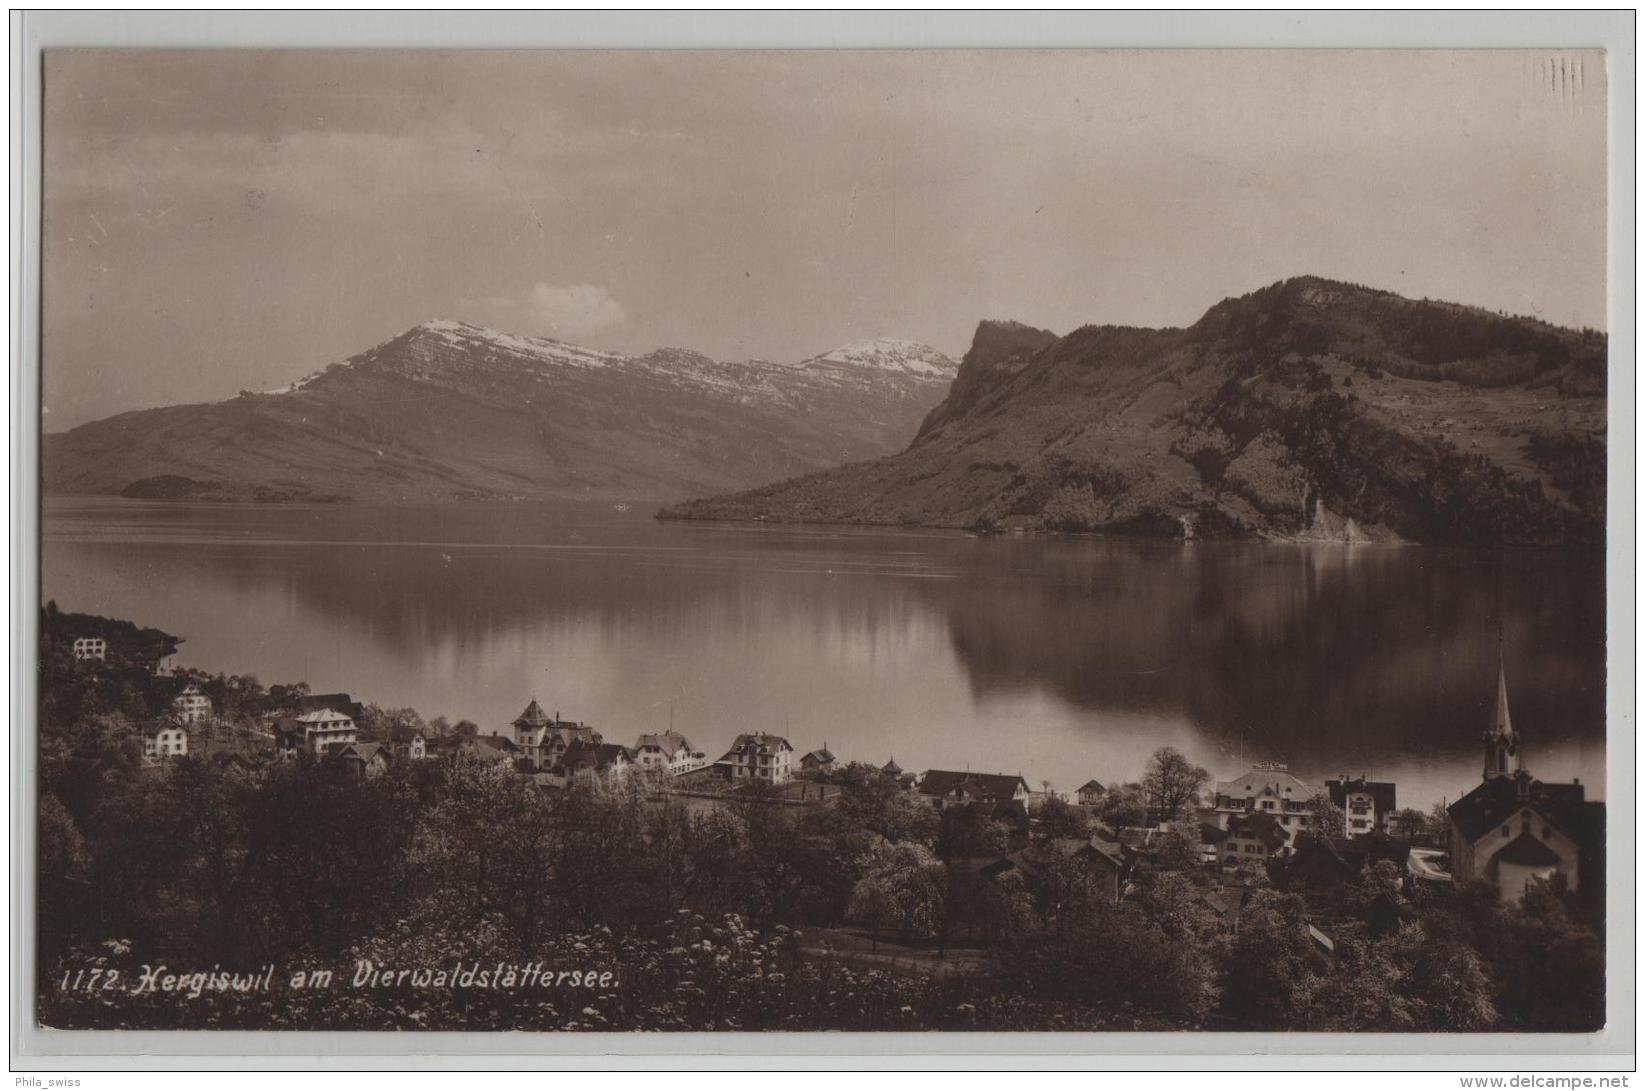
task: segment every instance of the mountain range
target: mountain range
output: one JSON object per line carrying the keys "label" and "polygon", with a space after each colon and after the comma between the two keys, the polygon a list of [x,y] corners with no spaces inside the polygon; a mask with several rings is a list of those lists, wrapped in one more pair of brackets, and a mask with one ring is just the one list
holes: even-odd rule
{"label": "mountain range", "polygon": [[904,451],[732,494],[690,501],[661,511],[660,517],[1048,530],[1182,536],[1513,544],[1602,543],[1605,525],[1607,340],[1604,334],[1317,278],[1300,276],[1215,305],[1189,328],[1083,327],[1064,336],[1012,322],[983,321],[945,399],[931,410]]}
{"label": "mountain range", "polygon": [[415,502],[499,498],[580,498],[666,500],[747,487],[899,450],[947,390],[958,365],[927,345],[888,339],[854,342],[799,363],[721,362],[687,349],[667,349],[631,356],[443,320],[426,323],[279,391],[243,394],[225,401],[128,412],[43,438],[43,487],[49,493],[206,500]]}

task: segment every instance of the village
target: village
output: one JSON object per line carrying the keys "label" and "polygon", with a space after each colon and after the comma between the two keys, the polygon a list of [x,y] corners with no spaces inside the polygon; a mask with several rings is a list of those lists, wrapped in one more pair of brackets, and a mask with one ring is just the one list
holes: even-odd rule
{"label": "village", "polygon": [[[144,768],[156,775],[189,756],[256,774],[286,763],[306,763],[367,781],[407,762],[476,762],[530,782],[545,793],[622,792],[679,800],[698,812],[720,806],[826,808],[838,801],[846,778],[873,777],[917,807],[1002,832],[995,840],[950,848],[944,862],[986,885],[1014,872],[1026,880],[1076,861],[1107,900],[1119,904],[1136,891],[1135,877],[1169,856],[1204,875],[1200,899],[1231,928],[1256,889],[1270,888],[1304,895],[1312,911],[1303,927],[1322,958],[1333,957],[1332,926],[1349,921],[1386,931],[1411,912],[1404,896],[1483,879],[1509,907],[1540,884],[1576,897],[1596,915],[1604,901],[1604,803],[1587,799],[1581,783],[1548,783],[1534,777],[1510,710],[1507,670],[1499,666],[1494,713],[1482,728],[1480,778],[1474,785],[1459,785],[1456,801],[1427,813],[1397,807],[1397,784],[1346,774],[1314,784],[1275,761],[1261,762],[1219,781],[1168,747],[1156,752],[1140,782],[1105,784],[1094,776],[1066,795],[1044,781],[1037,790],[1022,773],[942,769],[906,771],[895,762],[842,762],[825,744],[802,753],[787,737],[766,731],[740,732],[717,758],[673,728],[617,743],[589,724],[548,712],[534,695],[513,722],[484,731],[472,724],[430,726],[385,717],[344,693],[314,694],[295,688],[253,723],[228,724],[194,673],[166,669],[157,655],[135,656],[171,696],[168,709],[134,726]],[[109,637],[80,634],[71,643],[76,669],[95,671],[110,659]],[[1352,896],[1373,874],[1392,884],[1381,897]]]}

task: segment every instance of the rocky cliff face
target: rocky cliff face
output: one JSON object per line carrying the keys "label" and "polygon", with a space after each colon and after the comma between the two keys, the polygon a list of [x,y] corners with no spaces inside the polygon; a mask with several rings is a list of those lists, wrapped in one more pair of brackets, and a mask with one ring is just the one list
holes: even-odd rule
{"label": "rocky cliff face", "polygon": [[957,365],[926,345],[895,341],[857,342],[802,363],[721,362],[687,349],[664,349],[633,357],[447,321],[435,320],[281,390],[214,403],[128,413],[45,438],[43,466],[47,492],[116,494],[170,499],[439,501],[452,499],[586,497],[659,500],[745,487],[900,449],[946,391]]}
{"label": "rocky cliff face", "polygon": [[1305,276],[1222,302],[1185,331],[1086,326],[1062,338],[1015,324],[982,323],[948,399],[931,411],[914,442],[902,453],[730,496],[694,501],[665,511],[672,517],[901,524],[1181,535],[1304,538],[1515,544],[1599,542],[1604,534],[1606,341],[1602,335]]}

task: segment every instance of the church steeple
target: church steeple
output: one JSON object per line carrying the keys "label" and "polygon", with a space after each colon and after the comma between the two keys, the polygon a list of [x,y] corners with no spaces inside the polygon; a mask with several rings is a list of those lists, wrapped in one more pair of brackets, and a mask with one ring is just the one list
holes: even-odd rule
{"label": "church steeple", "polygon": [[1517,777],[1521,768],[1520,739],[1512,724],[1506,685],[1505,670],[1499,647],[1499,673],[1495,711],[1492,724],[1483,737],[1485,756],[1484,779],[1489,780],[1501,777]]}

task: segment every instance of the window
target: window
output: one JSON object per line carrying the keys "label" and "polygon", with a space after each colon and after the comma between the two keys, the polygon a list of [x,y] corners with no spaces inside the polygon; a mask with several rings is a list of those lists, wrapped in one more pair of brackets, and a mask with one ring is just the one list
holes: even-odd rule
{"label": "window", "polygon": [[1501,834],[1504,836],[1509,836],[1511,833],[1511,827],[1508,825],[1504,825],[1501,829]]}

